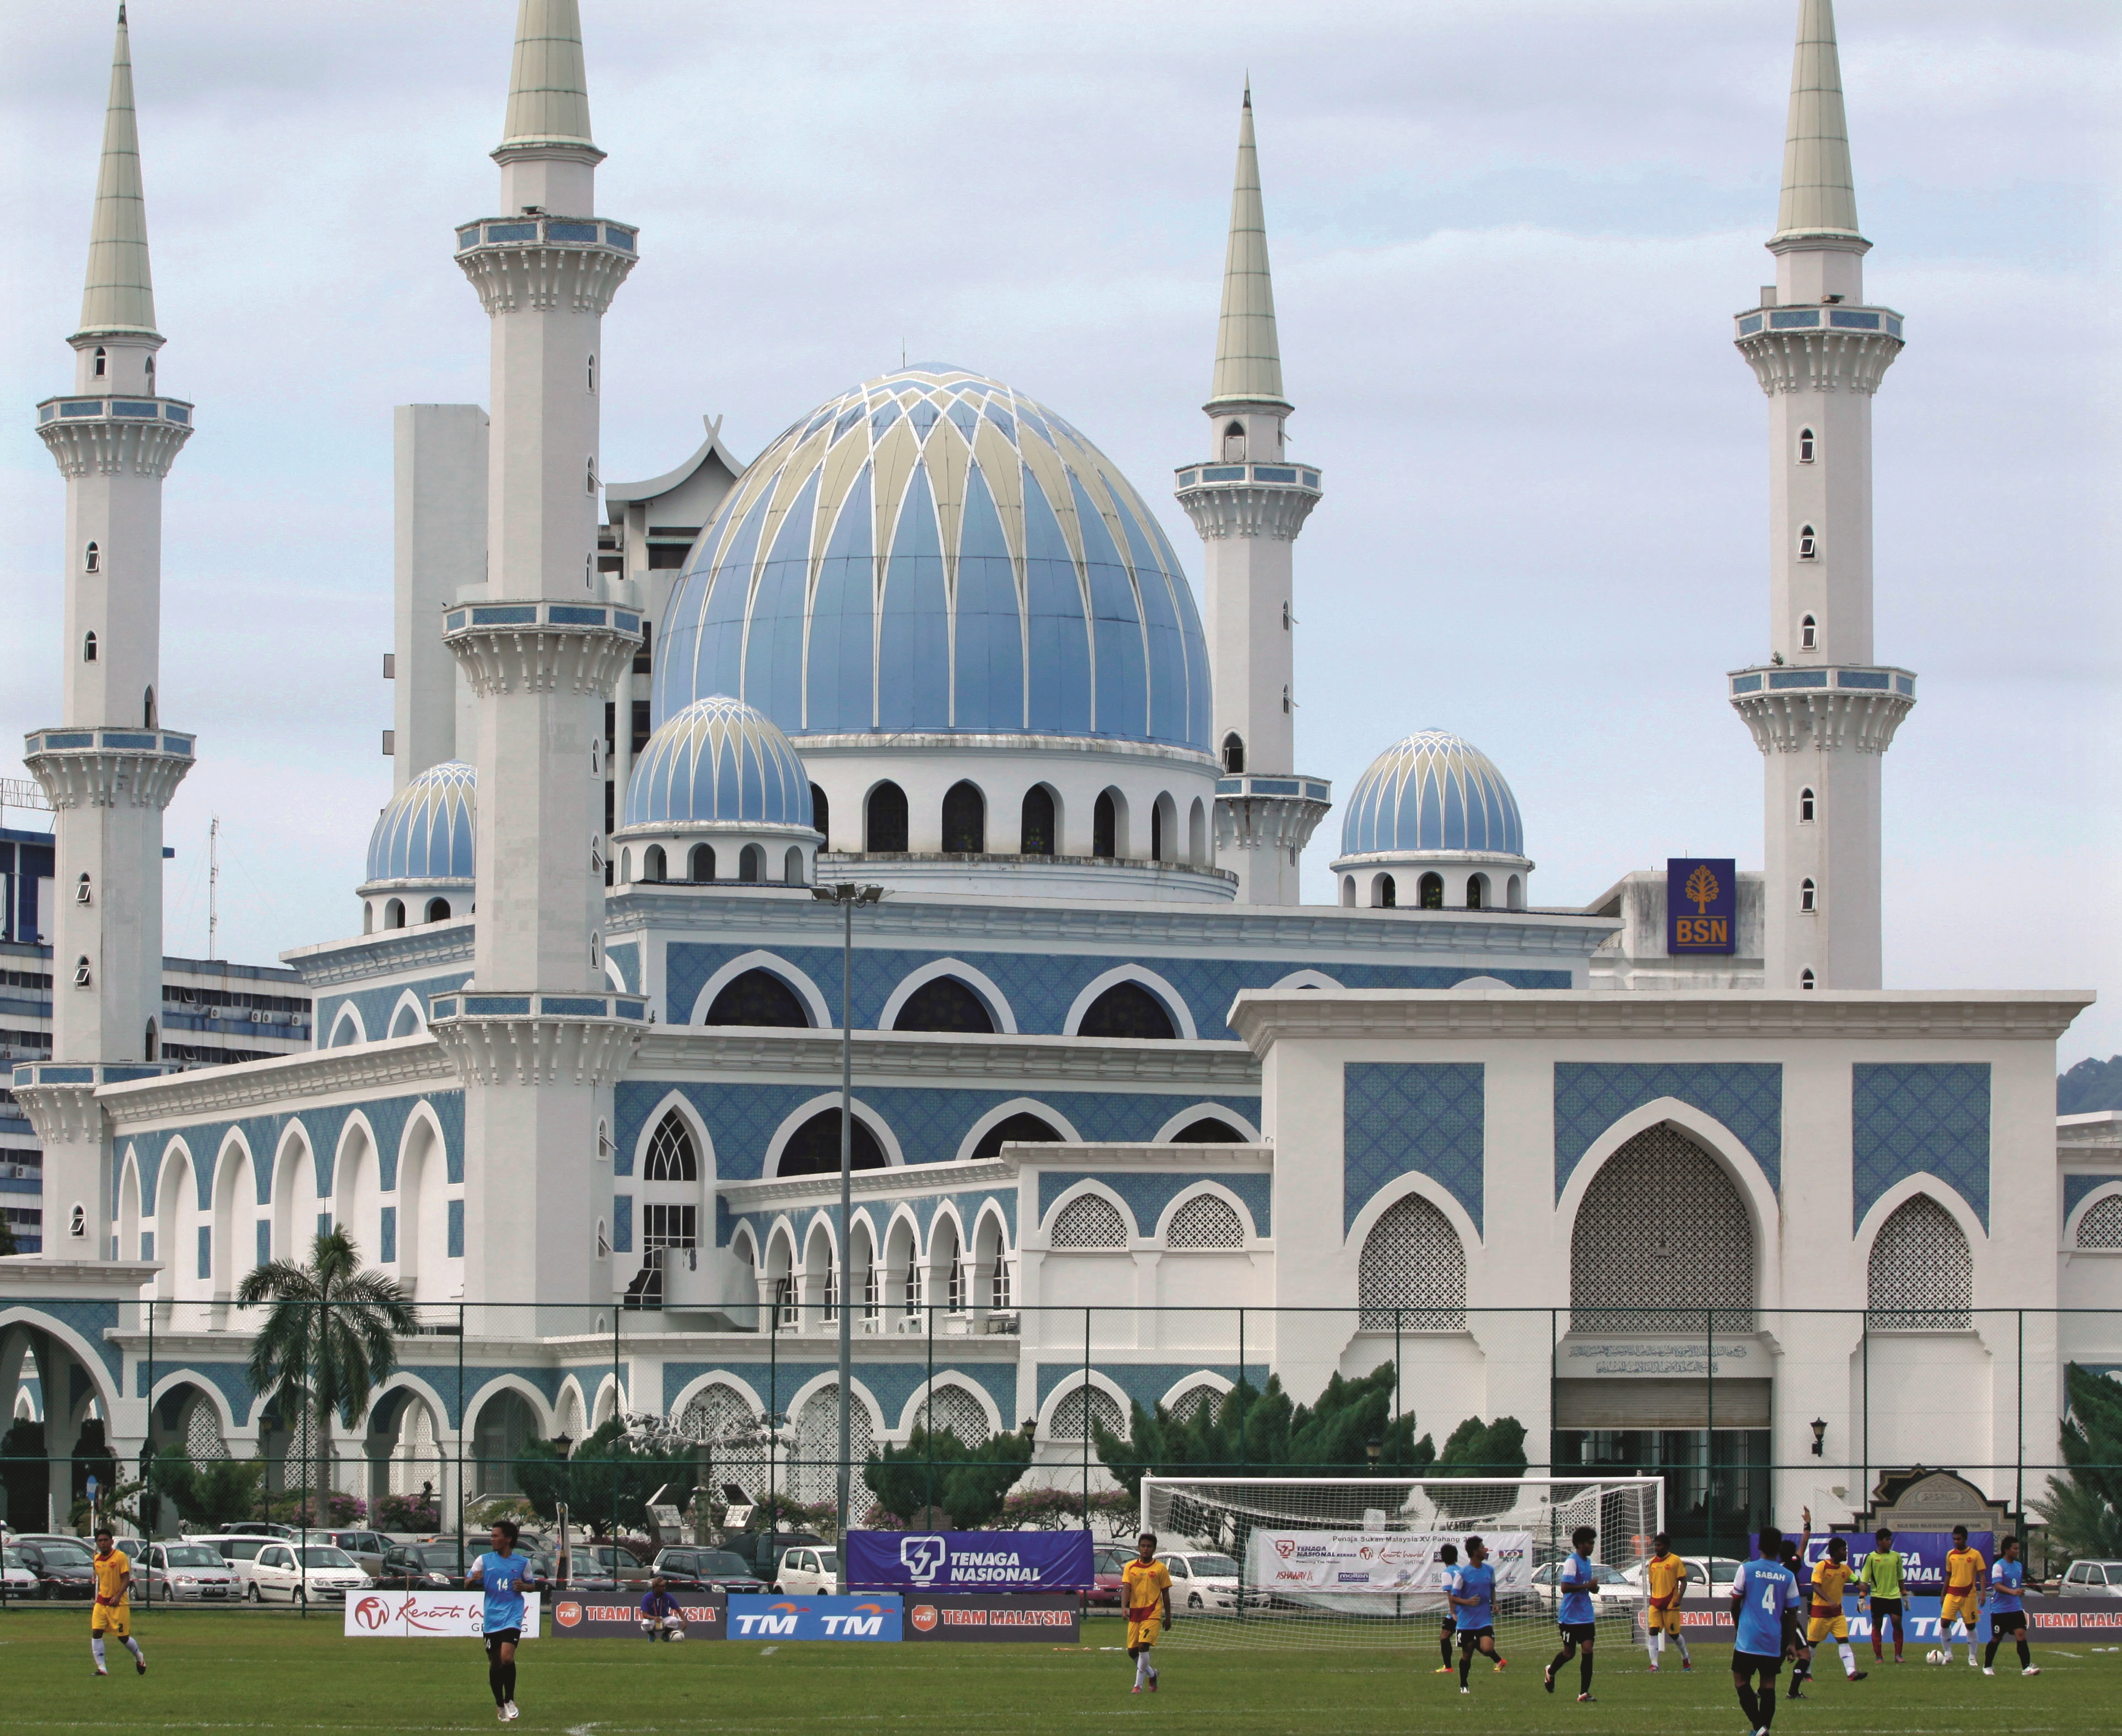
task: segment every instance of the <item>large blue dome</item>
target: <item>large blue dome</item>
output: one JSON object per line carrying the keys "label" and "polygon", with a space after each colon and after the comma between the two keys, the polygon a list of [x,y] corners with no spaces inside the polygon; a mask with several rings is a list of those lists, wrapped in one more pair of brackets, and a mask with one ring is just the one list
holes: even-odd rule
{"label": "large blue dome", "polygon": [[659,724],[708,694],[740,697],[792,735],[877,732],[1098,735],[1207,750],[1211,677],[1199,617],[1176,557],[1139,496],[1114,465],[1065,421],[999,382],[956,367],[925,363],[876,378],[833,399],[787,430],[748,468],[703,534],[690,568],[674,592],[658,649],[652,717]]}
{"label": "large blue dome", "polygon": [[1483,853],[1524,856],[1522,820],[1512,792],[1494,763],[1462,738],[1440,730],[1424,730],[1409,735],[1381,754],[1359,778],[1347,803],[1342,831],[1341,856],[1411,852]]}
{"label": "large blue dome", "polygon": [[785,734],[753,707],[726,696],[711,696],[690,703],[655,730],[635,763],[627,794],[624,824],[628,827],[717,821],[754,825],[811,827],[814,822],[806,771]]}
{"label": "large blue dome", "polygon": [[457,760],[432,765],[409,781],[382,811],[372,833],[366,863],[367,883],[409,880],[460,882],[469,888],[474,878],[474,849],[477,772],[474,766]]}

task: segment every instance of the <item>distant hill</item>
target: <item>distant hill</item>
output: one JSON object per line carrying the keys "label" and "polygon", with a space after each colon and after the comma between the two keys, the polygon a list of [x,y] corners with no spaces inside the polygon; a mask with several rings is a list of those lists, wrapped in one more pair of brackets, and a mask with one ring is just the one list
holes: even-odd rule
{"label": "distant hill", "polygon": [[2122,1054],[2102,1061],[2089,1058],[2080,1062],[2058,1079],[2058,1114],[2086,1113],[2107,1110],[2122,1110]]}

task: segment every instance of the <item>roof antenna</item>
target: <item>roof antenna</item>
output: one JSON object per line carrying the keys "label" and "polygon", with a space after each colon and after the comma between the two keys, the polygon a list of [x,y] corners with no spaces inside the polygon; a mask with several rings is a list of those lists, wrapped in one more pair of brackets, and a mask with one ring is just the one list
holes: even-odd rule
{"label": "roof antenna", "polygon": [[902,371],[905,369],[907,363],[907,352],[905,342],[903,338],[902,342]]}

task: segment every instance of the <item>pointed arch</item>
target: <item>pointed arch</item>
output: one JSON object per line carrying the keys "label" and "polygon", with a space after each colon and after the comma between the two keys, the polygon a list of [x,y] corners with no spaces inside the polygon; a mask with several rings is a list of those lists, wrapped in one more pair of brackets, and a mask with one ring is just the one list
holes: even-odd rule
{"label": "pointed arch", "polygon": [[[769,1140],[762,1169],[762,1179],[778,1177],[786,1149],[795,1135],[812,1118],[828,1111],[837,1115],[840,1107],[839,1092],[820,1093],[793,1110],[782,1120]],[[896,1137],[880,1113],[857,1094],[853,1100],[853,1119],[872,1134],[888,1167],[902,1167],[906,1160]]]}
{"label": "pointed arch", "polygon": [[837,1028],[838,1020],[814,980],[806,973],[776,953],[757,949],[733,957],[716,970],[697,993],[685,1022],[694,1026],[703,1024],[717,996],[731,982],[754,969],[764,970],[785,984],[807,1010],[813,1029]]}
{"label": "pointed arch", "polygon": [[1063,1136],[1061,1142],[1076,1144],[1086,1142],[1071,1120],[1049,1104],[1031,1097],[1012,1097],[981,1113],[963,1136],[954,1155],[956,1161],[970,1161],[984,1138],[998,1127],[1017,1115],[1031,1115],[1049,1124]]}
{"label": "pointed arch", "polygon": [[[1168,1118],[1152,1138],[1151,1143],[1224,1143],[1258,1144],[1264,1142],[1257,1126],[1223,1104],[1205,1101],[1193,1105]],[[1179,1136],[1205,1122],[1218,1123],[1229,1129],[1233,1136],[1227,1141],[1202,1137],[1181,1142]]]}
{"label": "pointed arch", "polygon": [[[1058,1383],[1039,1409],[1036,1434],[1040,1439],[1078,1440],[1084,1437],[1080,1423],[1060,1415],[1066,1406],[1079,1415],[1087,1411],[1094,1421],[1105,1421],[1114,1432],[1124,1434],[1130,1412],[1131,1397],[1105,1371],[1094,1367],[1087,1371],[1076,1368]],[[1107,1413],[1095,1396],[1084,1397],[1087,1388],[1091,1395],[1101,1395],[1111,1402],[1112,1412]],[[1109,1416],[1117,1417],[1118,1428],[1114,1428]],[[1196,1377],[1190,1376],[1186,1379],[1190,1384]]]}
{"label": "pointed arch", "polygon": [[1971,1327],[1975,1286],[1974,1235],[1969,1232],[1972,1213],[1955,1212],[1953,1203],[1965,1204],[1953,1191],[1924,1188],[1908,1193],[1874,1225],[1866,1251],[1867,1329],[1877,1331],[1964,1331]]}
{"label": "pointed arch", "polygon": [[1161,1004],[1171,1017],[1179,1038],[1195,1040],[1199,1034],[1185,999],[1166,978],[1140,964],[1130,963],[1113,967],[1096,977],[1077,994],[1063,1021],[1063,1034],[1077,1036],[1085,1015],[1101,995],[1120,982],[1131,982],[1145,990]]}
{"label": "pointed arch", "polygon": [[1081,1202],[1098,1201],[1117,1214],[1123,1236],[1118,1242],[1098,1240],[1076,1243],[1073,1245],[1092,1250],[1125,1248],[1141,1234],[1128,1203],[1108,1185],[1096,1178],[1087,1178],[1075,1183],[1056,1197],[1041,1221],[1041,1235],[1049,1250],[1064,1250],[1071,1244],[1055,1241],[1056,1231],[1064,1234],[1101,1233],[1108,1221],[1100,1211],[1078,1208]]}
{"label": "pointed arch", "polygon": [[919,989],[940,978],[953,978],[963,983],[984,1004],[999,1034],[1017,1035],[1018,1027],[1007,996],[988,974],[960,959],[947,957],[933,959],[908,973],[893,989],[877,1019],[878,1029],[894,1030],[900,1011]]}
{"label": "pointed arch", "polygon": [[[1167,1248],[1196,1247],[1239,1252],[1257,1237],[1257,1229],[1246,1203],[1220,1181],[1208,1180],[1189,1185],[1167,1202],[1152,1232],[1154,1239]],[[1213,1199],[1227,1208],[1235,1218],[1236,1239],[1227,1241],[1218,1236],[1208,1240],[1186,1240],[1187,1227],[1206,1217],[1211,1220],[1200,1225],[1194,1233],[1213,1232],[1230,1221],[1220,1212],[1204,1213],[1194,1202]],[[1175,1243],[1171,1234],[1176,1223],[1181,1225],[1182,1239]],[[1180,1215],[1191,1206],[1195,1207],[1183,1221]]]}
{"label": "pointed arch", "polygon": [[935,1426],[939,1428],[946,1426],[943,1395],[951,1388],[968,1394],[984,1420],[989,1435],[998,1434],[1008,1427],[995,1400],[970,1372],[953,1368],[937,1370],[932,1378],[918,1383],[902,1410],[897,1432],[903,1437],[924,1423],[924,1408],[932,1393],[937,1398]]}
{"label": "pointed arch", "polygon": [[427,1034],[427,1008],[422,999],[414,990],[409,988],[402,992],[394,1006],[387,1026],[388,1038],[394,1039]]}
{"label": "pointed arch", "polygon": [[359,1008],[350,998],[341,1002],[333,1015],[330,1037],[325,1047],[333,1048],[363,1043],[369,1040]]}

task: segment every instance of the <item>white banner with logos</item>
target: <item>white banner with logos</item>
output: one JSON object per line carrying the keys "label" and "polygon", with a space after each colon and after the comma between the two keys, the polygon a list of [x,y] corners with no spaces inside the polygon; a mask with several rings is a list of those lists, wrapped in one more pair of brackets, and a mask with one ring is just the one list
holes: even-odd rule
{"label": "white banner with logos", "polygon": [[[481,1592],[377,1591],[349,1593],[346,1602],[344,1631],[348,1637],[413,1637],[481,1638],[484,1633],[484,1596]],[[526,1640],[540,1636],[540,1593],[526,1593],[521,1636]]]}
{"label": "white banner with logos", "polygon": [[[1460,1564],[1465,1566],[1467,1533],[1283,1530],[1255,1529],[1249,1541],[1246,1589],[1309,1601],[1325,1597],[1369,1598],[1382,1594],[1427,1598],[1442,1604],[1444,1565],[1440,1551],[1448,1542],[1458,1550]],[[1495,1595],[1499,1598],[1530,1593],[1534,1563],[1531,1533],[1517,1531],[1471,1534],[1481,1536],[1495,1574]]]}

